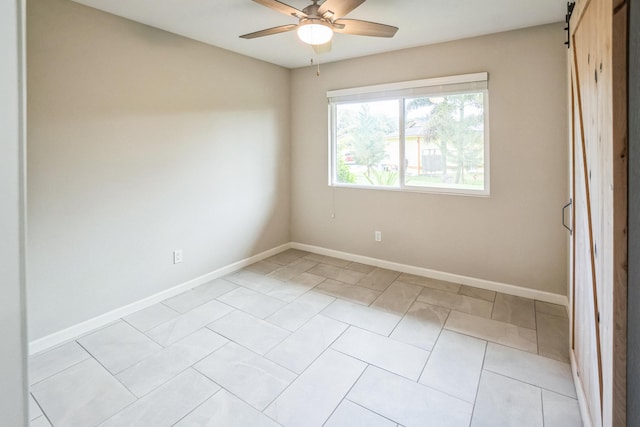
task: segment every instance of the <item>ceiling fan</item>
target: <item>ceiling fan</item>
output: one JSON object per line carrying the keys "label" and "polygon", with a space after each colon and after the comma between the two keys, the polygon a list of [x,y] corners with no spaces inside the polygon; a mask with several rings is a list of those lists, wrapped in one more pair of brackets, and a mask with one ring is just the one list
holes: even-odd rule
{"label": "ceiling fan", "polygon": [[245,39],[251,39],[296,30],[300,39],[304,42],[313,45],[322,45],[330,41],[334,33],[392,38],[397,31],[397,27],[366,21],[342,18],[364,2],[366,0],[326,0],[319,4],[319,0],[312,0],[312,4],[300,10],[277,0],[252,0],[257,3],[298,19],[298,24],[288,24],[239,36]]}

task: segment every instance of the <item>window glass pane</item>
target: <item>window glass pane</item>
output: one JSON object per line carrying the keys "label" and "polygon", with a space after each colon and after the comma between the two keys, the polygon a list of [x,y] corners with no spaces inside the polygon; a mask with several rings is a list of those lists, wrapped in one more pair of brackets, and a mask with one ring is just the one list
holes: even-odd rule
{"label": "window glass pane", "polygon": [[411,186],[474,190],[484,190],[484,175],[485,171],[484,154],[484,92],[470,93],[423,97],[409,98],[405,99],[405,185]]}
{"label": "window glass pane", "polygon": [[399,142],[398,133],[400,100],[390,100],[355,103],[344,103],[335,105],[336,123],[335,134],[336,144],[335,183],[350,184],[370,186],[386,186],[395,187],[399,186]]}

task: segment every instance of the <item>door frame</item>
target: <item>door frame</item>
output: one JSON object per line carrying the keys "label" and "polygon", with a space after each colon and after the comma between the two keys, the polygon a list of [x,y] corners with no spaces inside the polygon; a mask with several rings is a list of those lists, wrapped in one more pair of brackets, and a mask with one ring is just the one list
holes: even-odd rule
{"label": "door frame", "polygon": [[0,287],[0,312],[2,316],[0,327],[0,338],[3,348],[0,354],[0,425],[23,426],[28,425],[27,344],[25,290],[25,156],[26,129],[25,94],[25,0],[0,1],[0,56],[3,62],[0,72],[0,189],[1,208],[0,213],[0,270],[2,274],[2,283]]}

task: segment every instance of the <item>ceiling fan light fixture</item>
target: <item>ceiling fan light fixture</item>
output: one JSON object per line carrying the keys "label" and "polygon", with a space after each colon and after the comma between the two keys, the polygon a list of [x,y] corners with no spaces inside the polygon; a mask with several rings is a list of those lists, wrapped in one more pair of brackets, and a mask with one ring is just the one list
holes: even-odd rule
{"label": "ceiling fan light fixture", "polygon": [[298,36],[302,42],[312,45],[321,45],[330,41],[333,36],[333,30],[328,24],[318,19],[305,19],[300,22],[297,30]]}

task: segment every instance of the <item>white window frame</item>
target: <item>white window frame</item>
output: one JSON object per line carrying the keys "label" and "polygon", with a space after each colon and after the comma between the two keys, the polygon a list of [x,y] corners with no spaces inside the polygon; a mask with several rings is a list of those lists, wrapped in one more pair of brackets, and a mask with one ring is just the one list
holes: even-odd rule
{"label": "white window frame", "polygon": [[[329,122],[329,172],[328,181],[328,186],[395,191],[433,193],[487,197],[490,193],[490,156],[488,72],[476,73],[368,86],[327,91]],[[484,140],[484,189],[474,189],[428,186],[414,186],[405,184],[405,167],[404,162],[399,162],[399,185],[394,187],[367,185],[337,182],[337,173],[336,168],[338,161],[336,130],[337,125],[336,106],[341,103],[388,100],[399,99],[399,159],[405,159],[405,114],[404,99],[425,96],[450,95],[472,92],[483,92]]]}

